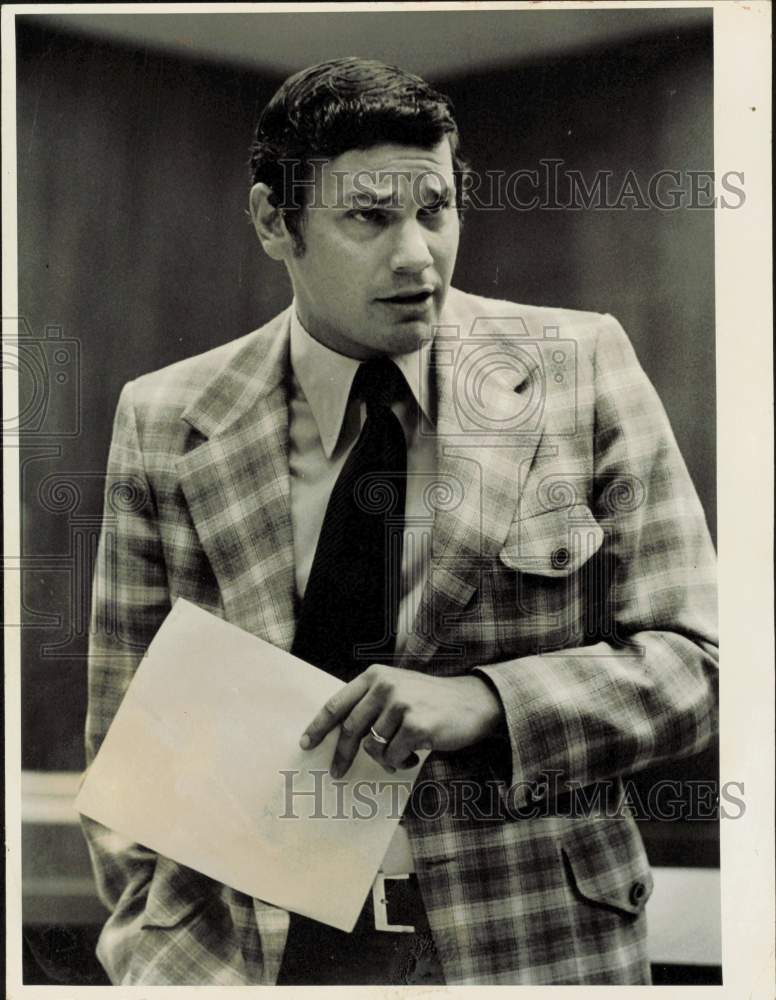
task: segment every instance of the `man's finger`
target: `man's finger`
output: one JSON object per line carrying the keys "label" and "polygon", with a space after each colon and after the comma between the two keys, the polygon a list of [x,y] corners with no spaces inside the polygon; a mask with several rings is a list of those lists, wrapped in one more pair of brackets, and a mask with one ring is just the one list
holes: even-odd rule
{"label": "man's finger", "polygon": [[363,697],[369,686],[368,682],[362,674],[346,685],[327,701],[305,730],[300,740],[301,749],[310,749],[318,745],[325,736],[349,714],[355,704]]}
{"label": "man's finger", "polygon": [[391,742],[401,725],[404,707],[393,704],[385,707],[380,715],[370,728],[364,740],[364,750],[377,762],[390,771],[396,770],[385,762],[385,754]]}
{"label": "man's finger", "polygon": [[365,696],[358,701],[349,714],[342,722],[340,733],[331,766],[331,774],[335,779],[344,775],[350,767],[358,751],[361,741],[374,721],[379,715],[382,709],[381,700],[372,687]]}

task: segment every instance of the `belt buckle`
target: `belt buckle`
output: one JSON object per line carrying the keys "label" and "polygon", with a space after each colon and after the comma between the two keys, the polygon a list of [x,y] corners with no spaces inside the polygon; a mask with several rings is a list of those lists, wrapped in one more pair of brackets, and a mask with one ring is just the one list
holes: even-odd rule
{"label": "belt buckle", "polygon": [[379,871],[372,886],[372,895],[375,929],[381,931],[403,933],[414,933],[416,929],[413,925],[392,924],[388,923],[387,902],[385,883],[387,879],[397,880],[410,878],[409,874],[386,876]]}

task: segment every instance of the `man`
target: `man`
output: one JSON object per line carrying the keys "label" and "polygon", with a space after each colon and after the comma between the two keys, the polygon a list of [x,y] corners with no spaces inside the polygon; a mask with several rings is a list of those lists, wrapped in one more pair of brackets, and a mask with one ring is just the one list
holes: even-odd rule
{"label": "man", "polygon": [[360,745],[390,771],[431,750],[420,776],[438,802],[411,801],[384,881],[405,890],[388,923],[414,927],[411,933],[382,929],[378,906],[369,899],[351,936],[248,897],[85,820],[100,893],[112,910],[97,951],[113,982],[130,984],[369,983],[648,983],[644,908],[653,882],[633,818],[616,809],[621,775],[703,748],[714,731],[716,656],[713,552],[701,508],[659,402],[618,323],[609,316],[524,306],[472,296],[451,288],[467,175],[449,102],[417,77],[375,62],[347,58],[306,69],[283,84],[259,121],[252,159],[251,216],[264,250],[288,269],[294,304],[256,333],[126,385],[119,403],[109,464],[110,517],[95,583],[87,747],[95,755],[143,653],[176,598],[185,598],[341,677],[346,683],[299,737],[307,748],[339,726],[331,776],[345,775]]}

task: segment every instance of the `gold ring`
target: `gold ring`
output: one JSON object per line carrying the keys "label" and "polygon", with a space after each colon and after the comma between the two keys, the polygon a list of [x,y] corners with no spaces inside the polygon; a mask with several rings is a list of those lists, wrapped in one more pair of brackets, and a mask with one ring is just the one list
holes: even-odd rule
{"label": "gold ring", "polygon": [[370,727],[370,733],[374,740],[380,744],[385,745],[389,744],[389,740],[383,737],[377,733],[374,727]]}

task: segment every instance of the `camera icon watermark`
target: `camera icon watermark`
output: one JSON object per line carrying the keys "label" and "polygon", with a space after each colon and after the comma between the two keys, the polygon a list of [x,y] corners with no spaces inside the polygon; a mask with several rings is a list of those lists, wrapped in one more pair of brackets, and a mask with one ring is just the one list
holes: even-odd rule
{"label": "camera icon watermark", "polygon": [[34,335],[25,318],[3,318],[3,368],[16,374],[18,382],[18,404],[14,411],[6,412],[3,417],[3,435],[14,435],[56,438],[76,437],[79,433],[81,421],[80,371],[81,354],[79,340],[64,337],[62,326],[46,325],[42,336]]}
{"label": "camera icon watermark", "polygon": [[[442,428],[448,437],[460,435],[462,443],[474,437],[484,437],[507,445],[510,438],[549,432],[550,436],[568,436],[576,433],[577,345],[574,339],[561,338],[558,326],[544,326],[540,336],[532,334],[523,318],[514,316],[501,318],[477,317],[466,335],[456,326],[436,327],[434,361],[442,395],[446,394],[453,425]],[[551,397],[558,397],[559,405],[554,408],[559,417],[550,429],[544,427],[544,416]]]}

